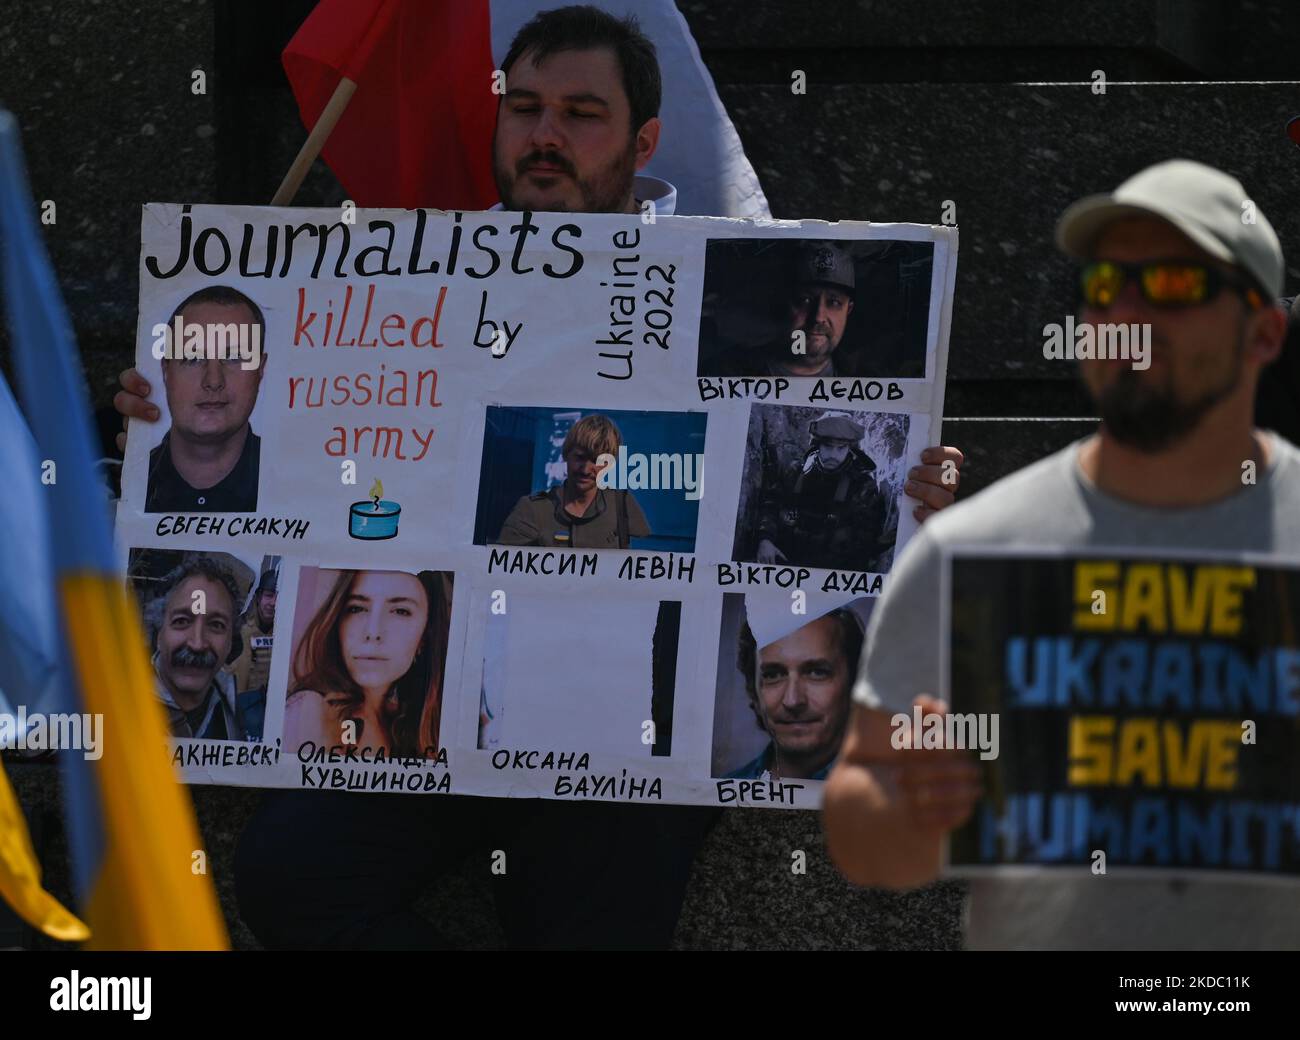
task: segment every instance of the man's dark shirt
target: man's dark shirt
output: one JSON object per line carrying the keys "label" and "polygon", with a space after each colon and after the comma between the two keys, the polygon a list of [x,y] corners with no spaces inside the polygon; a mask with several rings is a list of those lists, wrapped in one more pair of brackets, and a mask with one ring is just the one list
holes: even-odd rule
{"label": "man's dark shirt", "polygon": [[[781,371],[778,361],[790,352],[790,340],[786,338],[753,347],[732,346],[711,361],[701,365],[700,376],[737,377],[747,376],[758,377],[783,375],[789,378],[796,378],[789,373]],[[833,354],[827,357],[823,368],[817,375],[829,378],[843,374],[836,369]],[[816,378],[817,376],[805,376],[800,378]]]}
{"label": "man's dark shirt", "polygon": [[883,549],[882,540],[888,504],[875,479],[875,462],[855,447],[841,466],[827,472],[814,462],[815,449],[811,449],[798,466],[783,473],[778,486],[765,490],[759,510],[758,538],[770,540],[782,552],[790,565],[855,570],[873,570]]}
{"label": "man's dark shirt", "polygon": [[224,714],[219,705],[214,712],[210,724],[205,732],[200,729],[212,699],[217,696],[215,685],[210,685],[207,695],[197,708],[185,713],[191,730],[197,738],[225,740],[229,739]]}
{"label": "man's dark shirt", "polygon": [[260,439],[250,428],[242,452],[235,466],[225,478],[211,488],[195,489],[174,469],[169,450],[170,430],[159,445],[150,452],[147,492],[144,511],[148,513],[171,512],[254,512],[257,507],[260,454]]}

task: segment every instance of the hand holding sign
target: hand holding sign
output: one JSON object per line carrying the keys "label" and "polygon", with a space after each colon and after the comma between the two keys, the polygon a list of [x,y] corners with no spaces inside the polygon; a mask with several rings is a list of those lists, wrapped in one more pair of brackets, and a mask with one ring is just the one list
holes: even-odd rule
{"label": "hand holding sign", "polygon": [[[955,749],[923,747],[918,740],[916,747],[902,747],[896,760],[895,784],[897,793],[918,829],[948,831],[965,824],[981,794],[980,772],[970,752]],[[923,718],[948,715],[948,706],[934,697],[919,695],[913,703],[921,708]]]}
{"label": "hand holding sign", "polygon": [[[971,753],[944,747],[926,747],[923,740],[899,739],[898,717],[860,705],[856,708],[838,763],[828,778],[823,805],[829,854],[845,876],[858,885],[908,888],[933,881],[939,868],[945,837],[968,820],[982,793],[978,767]],[[946,719],[947,705],[924,693],[915,698],[912,705],[924,720]],[[914,715],[901,715],[910,726]]]}

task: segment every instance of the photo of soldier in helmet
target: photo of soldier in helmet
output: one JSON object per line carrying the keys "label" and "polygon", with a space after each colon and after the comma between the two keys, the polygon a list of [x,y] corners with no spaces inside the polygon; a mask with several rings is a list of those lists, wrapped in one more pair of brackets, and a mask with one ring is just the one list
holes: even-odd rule
{"label": "photo of soldier in helmet", "polygon": [[701,377],[874,378],[922,378],[925,373],[933,244],[877,239],[856,241],[819,239],[721,240],[707,243],[697,373]]}
{"label": "photo of soldier in helmet", "polygon": [[761,484],[748,496],[749,536],[743,540],[748,550],[735,557],[759,563],[874,572],[888,569],[897,529],[895,462],[901,462],[906,440],[906,417],[808,409],[769,409],[768,438],[777,442],[758,446],[763,459]]}
{"label": "photo of soldier in helmet", "polygon": [[844,374],[836,365],[834,355],[844,335],[846,324],[854,306],[853,297],[856,283],[854,262],[850,254],[832,242],[803,243],[791,256],[786,294],[786,326],[777,337],[755,347],[734,346],[710,366],[710,375],[776,375],[792,377],[828,377]]}

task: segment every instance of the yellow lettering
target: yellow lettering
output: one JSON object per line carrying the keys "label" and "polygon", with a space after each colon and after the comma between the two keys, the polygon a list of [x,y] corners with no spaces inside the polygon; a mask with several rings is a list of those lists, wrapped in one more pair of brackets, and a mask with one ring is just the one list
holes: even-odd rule
{"label": "yellow lettering", "polygon": [[1228,720],[1198,721],[1192,728],[1203,728],[1206,733],[1204,740],[1206,746],[1205,761],[1206,765],[1204,787],[1213,790],[1231,790],[1237,784],[1237,756],[1241,746],[1240,735],[1241,731],[1239,722]]}
{"label": "yellow lettering", "polygon": [[1143,785],[1150,787],[1159,786],[1161,782],[1160,748],[1156,720],[1152,718],[1128,719],[1121,728],[1114,783],[1118,786],[1128,785],[1136,775],[1141,774]]}
{"label": "yellow lettering", "polygon": [[1115,726],[1115,718],[1107,716],[1075,716],[1070,718],[1068,783],[1075,786],[1090,785],[1104,785],[1109,783],[1112,769],[1111,745]]}
{"label": "yellow lettering", "polygon": [[[1108,631],[1114,629],[1117,610],[1119,565],[1117,561],[1099,561],[1081,560],[1075,562],[1075,612],[1073,622],[1075,629]],[[1099,614],[1092,611],[1093,596],[1095,591],[1103,591],[1106,601],[1106,609]]]}
{"label": "yellow lettering", "polygon": [[1120,628],[1125,631],[1136,631],[1140,620],[1145,619],[1148,631],[1162,634],[1166,629],[1166,612],[1165,589],[1161,565],[1135,564],[1129,567],[1125,576]]}
{"label": "yellow lettering", "polygon": [[1256,579],[1255,568],[1242,566],[1233,568],[1221,567],[1213,568],[1217,580],[1209,631],[1215,635],[1236,635],[1240,632],[1243,621],[1241,615],[1242,601],[1245,590],[1254,587]]}
{"label": "yellow lettering", "polygon": [[1148,788],[1165,787],[1183,789],[1232,790],[1238,782],[1238,755],[1240,747],[1240,724],[1233,720],[1196,720],[1186,727],[1186,738],[1178,721],[1141,718],[1120,720],[1107,716],[1077,716],[1070,718],[1068,783],[1073,786],[1126,786],[1136,783]]}
{"label": "yellow lettering", "polygon": [[[1178,564],[1128,564],[1123,570],[1117,561],[1075,561],[1073,626],[1077,630],[1104,631],[1147,631],[1156,635],[1171,631],[1182,634],[1232,636],[1240,635],[1244,622],[1242,614],[1245,592],[1256,585],[1256,573],[1252,567],[1194,566],[1189,571]],[[1098,600],[1106,605],[1101,611],[1094,608]]]}
{"label": "yellow lettering", "polygon": [[1201,634],[1204,630],[1213,582],[1207,579],[1206,568],[1193,567],[1192,591],[1189,597],[1187,575],[1182,566],[1172,565],[1168,568],[1169,590],[1169,600],[1174,631],[1185,634]]}
{"label": "yellow lettering", "polygon": [[1168,786],[1180,788],[1193,788],[1197,786],[1203,754],[1203,740],[1199,739],[1201,732],[1196,724],[1191,725],[1185,747],[1180,724],[1171,720],[1165,720],[1162,729],[1167,767]]}

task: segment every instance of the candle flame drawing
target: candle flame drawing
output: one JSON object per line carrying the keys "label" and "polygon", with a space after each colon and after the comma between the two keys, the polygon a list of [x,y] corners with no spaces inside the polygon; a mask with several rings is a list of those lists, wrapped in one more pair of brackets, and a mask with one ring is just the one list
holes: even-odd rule
{"label": "candle flame drawing", "polygon": [[349,535],[354,538],[375,541],[391,539],[397,537],[399,517],[403,509],[399,503],[383,498],[385,491],[382,481],[376,476],[368,493],[368,497],[351,503],[349,507]]}

